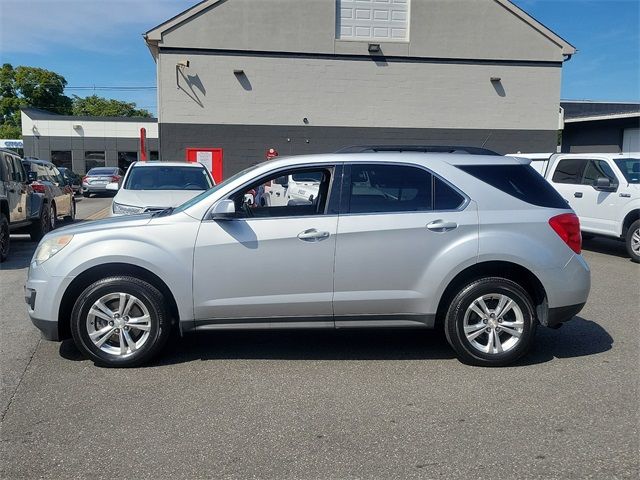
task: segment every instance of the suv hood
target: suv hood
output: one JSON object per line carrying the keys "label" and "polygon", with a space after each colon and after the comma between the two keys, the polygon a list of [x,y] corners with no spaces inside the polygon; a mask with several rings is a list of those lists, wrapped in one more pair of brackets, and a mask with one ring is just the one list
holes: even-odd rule
{"label": "suv hood", "polygon": [[73,234],[73,235],[104,230],[108,230],[112,231],[116,229],[121,229],[142,226],[148,224],[152,217],[152,213],[143,213],[143,214],[123,216],[106,218],[106,219],[84,222],[61,228],[57,228],[46,235],[49,236],[63,234]]}
{"label": "suv hood", "polygon": [[113,201],[119,204],[140,207],[157,207],[161,208],[176,207],[191,199],[202,192],[202,190],[138,190],[120,189],[114,198]]}

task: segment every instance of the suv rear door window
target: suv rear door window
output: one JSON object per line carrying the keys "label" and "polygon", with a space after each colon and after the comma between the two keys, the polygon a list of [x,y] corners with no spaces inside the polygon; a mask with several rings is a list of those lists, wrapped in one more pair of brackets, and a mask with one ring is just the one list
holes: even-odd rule
{"label": "suv rear door window", "polygon": [[552,180],[554,183],[575,184],[580,184],[582,181],[584,171],[587,165],[588,160],[584,159],[561,159],[558,163],[553,175]]}
{"label": "suv rear door window", "polygon": [[351,169],[348,213],[374,213],[397,212],[432,211],[433,176],[422,168],[402,165],[367,164],[352,164]]}
{"label": "suv rear door window", "polygon": [[19,158],[15,157],[8,157],[12,159],[13,167],[13,179],[17,182],[22,182],[20,183],[26,182],[26,174]]}
{"label": "suv rear door window", "polygon": [[512,196],[530,204],[550,208],[559,208],[564,209],[569,208],[567,203],[557,191],[538,173],[529,165],[465,165],[458,168],[492,186]]}

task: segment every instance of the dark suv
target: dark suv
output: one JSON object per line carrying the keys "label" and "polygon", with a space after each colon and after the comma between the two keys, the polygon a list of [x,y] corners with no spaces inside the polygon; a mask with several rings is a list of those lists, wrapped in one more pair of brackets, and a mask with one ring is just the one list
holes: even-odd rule
{"label": "dark suv", "polygon": [[49,209],[43,209],[44,196],[34,192],[30,184],[35,180],[35,174],[28,175],[23,166],[20,157],[12,151],[0,149],[0,261],[4,261],[8,255],[10,240],[10,233],[29,232],[34,241],[39,241],[50,228],[50,221],[47,215]]}
{"label": "dark suv", "polygon": [[60,217],[71,221],[75,220],[76,208],[74,196],[72,188],[67,183],[58,169],[54,164],[48,161],[29,158],[23,160],[23,164],[27,172],[35,173],[36,179],[31,185],[34,191],[40,193],[44,194],[49,209],[50,229],[52,230],[57,227],[57,222]]}

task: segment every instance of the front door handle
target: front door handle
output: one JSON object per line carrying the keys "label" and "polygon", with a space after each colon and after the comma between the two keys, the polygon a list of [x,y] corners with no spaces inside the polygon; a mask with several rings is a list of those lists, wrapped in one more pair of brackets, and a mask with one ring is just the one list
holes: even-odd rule
{"label": "front door handle", "polygon": [[309,242],[317,242],[325,239],[329,237],[330,233],[327,231],[319,231],[315,228],[311,228],[299,233],[297,237],[301,240]]}
{"label": "front door handle", "polygon": [[458,227],[458,224],[455,222],[447,222],[443,220],[439,219],[426,224],[426,228],[431,231],[440,232],[444,232],[452,230]]}
{"label": "front door handle", "polygon": [[578,198],[582,198],[583,197],[583,193],[581,192],[575,192],[574,195],[574,197]]}

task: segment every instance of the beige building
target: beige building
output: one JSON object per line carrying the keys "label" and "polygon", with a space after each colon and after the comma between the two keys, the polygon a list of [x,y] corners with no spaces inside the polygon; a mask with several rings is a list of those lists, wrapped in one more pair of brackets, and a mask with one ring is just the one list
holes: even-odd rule
{"label": "beige building", "polygon": [[511,151],[556,151],[562,65],[576,51],[573,46],[507,0],[206,0],[149,31],[144,37],[157,63],[160,158],[167,160],[184,159],[186,147],[222,148],[225,176],[264,158],[264,152],[272,146],[282,154],[325,152],[356,144],[436,144],[482,146],[504,153]]}

